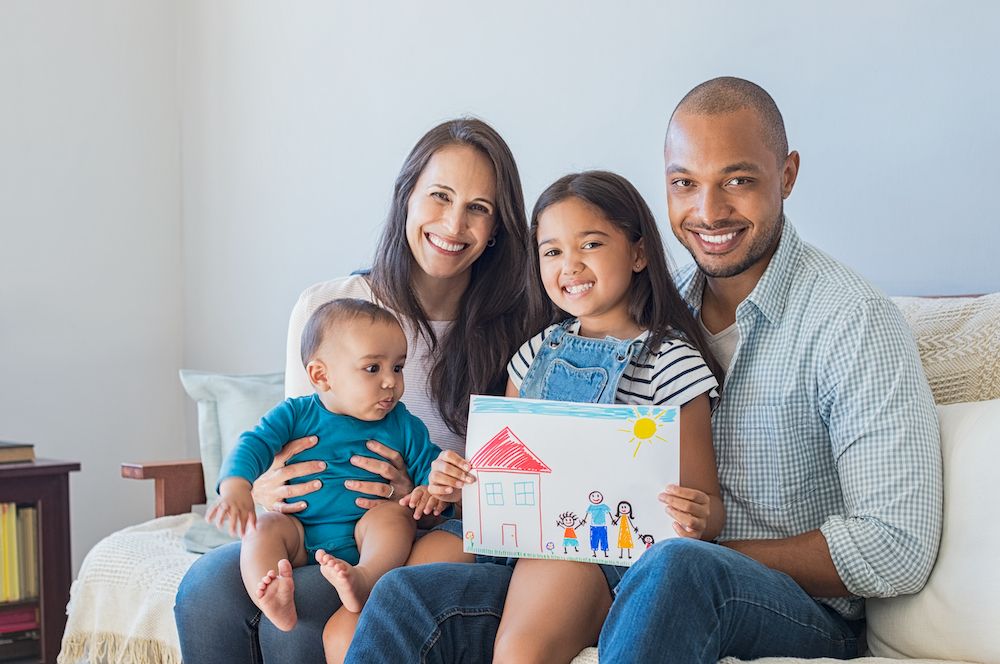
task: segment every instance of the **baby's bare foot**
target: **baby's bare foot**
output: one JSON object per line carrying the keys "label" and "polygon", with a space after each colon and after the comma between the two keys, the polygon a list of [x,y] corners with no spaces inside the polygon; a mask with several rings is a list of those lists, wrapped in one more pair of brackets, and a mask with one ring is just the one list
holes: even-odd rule
{"label": "baby's bare foot", "polygon": [[294,582],[292,576],[292,567],[287,559],[281,559],[278,564],[278,574],[271,569],[258,585],[257,595],[258,605],[266,617],[279,629],[283,631],[291,631],[297,623],[297,614],[294,602]]}
{"label": "baby's bare foot", "polygon": [[344,606],[348,611],[356,613],[360,612],[369,596],[373,585],[368,579],[368,575],[363,568],[355,567],[344,561],[333,557],[322,550],[317,550],[316,559],[321,565],[321,572],[336,589]]}

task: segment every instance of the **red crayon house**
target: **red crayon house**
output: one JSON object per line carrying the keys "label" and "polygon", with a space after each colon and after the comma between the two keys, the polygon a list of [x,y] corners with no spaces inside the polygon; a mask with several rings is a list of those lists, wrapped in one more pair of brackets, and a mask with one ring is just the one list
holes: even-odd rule
{"label": "red crayon house", "polygon": [[469,461],[477,476],[479,507],[479,531],[477,540],[483,547],[514,549],[526,552],[542,553],[542,522],[540,480],[542,473],[551,473],[551,469],[545,464],[507,427],[495,436]]}

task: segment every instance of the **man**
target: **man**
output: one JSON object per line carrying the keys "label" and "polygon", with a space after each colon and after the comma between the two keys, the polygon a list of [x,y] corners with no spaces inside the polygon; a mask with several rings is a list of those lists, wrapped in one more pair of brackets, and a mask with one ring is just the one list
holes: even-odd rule
{"label": "man", "polygon": [[768,656],[854,657],[863,616],[863,597],[914,593],[922,587],[935,560],[941,525],[941,466],[936,412],[911,333],[896,306],[863,278],[801,240],[783,214],[783,200],[791,194],[799,168],[799,154],[788,150],[782,118],[771,97],[755,84],[736,78],[718,78],[699,85],[680,102],[669,123],[664,149],[669,217],[673,232],[696,261],[679,275],[678,287],[707,333],[714,354],[727,371],[720,403],[713,415],[713,432],[727,517],[718,545],[676,538],[652,546],[623,578],[600,637],[600,658],[606,662],[716,662],[725,655],[751,659]]}

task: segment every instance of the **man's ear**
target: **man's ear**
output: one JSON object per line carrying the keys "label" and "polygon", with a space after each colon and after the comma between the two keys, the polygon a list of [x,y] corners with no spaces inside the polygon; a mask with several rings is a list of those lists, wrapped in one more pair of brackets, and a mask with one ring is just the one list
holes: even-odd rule
{"label": "man's ear", "polygon": [[646,267],[647,263],[646,255],[644,247],[644,238],[640,238],[636,243],[633,250],[633,260],[632,269],[634,273],[640,272]]}
{"label": "man's ear", "polygon": [[311,382],[318,391],[326,391],[330,390],[327,367],[323,361],[314,359],[307,364],[306,369],[308,375]]}
{"label": "man's ear", "polygon": [[782,198],[787,199],[791,193],[795,183],[799,169],[800,163],[800,157],[798,151],[791,151],[787,157],[782,169]]}

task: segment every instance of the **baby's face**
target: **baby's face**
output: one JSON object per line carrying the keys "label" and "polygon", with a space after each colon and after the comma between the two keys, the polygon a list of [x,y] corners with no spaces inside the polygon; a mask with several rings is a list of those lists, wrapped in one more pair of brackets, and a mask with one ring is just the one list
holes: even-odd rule
{"label": "baby's face", "polygon": [[370,323],[366,318],[339,326],[339,329],[326,337],[315,359],[324,362],[328,369],[328,391],[319,385],[315,386],[325,407],[332,412],[367,421],[382,420],[398,402],[404,391],[403,372],[407,350],[407,342],[399,325],[394,322],[390,324],[380,322]]}

